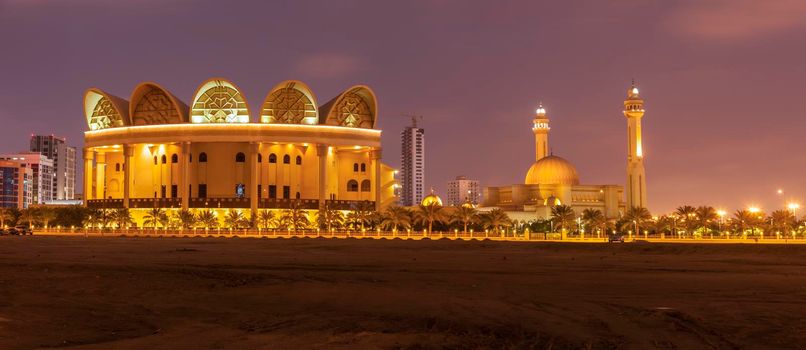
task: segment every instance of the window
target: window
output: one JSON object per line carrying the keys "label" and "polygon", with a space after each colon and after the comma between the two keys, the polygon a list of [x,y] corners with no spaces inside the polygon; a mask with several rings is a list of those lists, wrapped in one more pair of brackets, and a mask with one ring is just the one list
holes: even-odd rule
{"label": "window", "polygon": [[362,173],[365,173],[366,171],[366,165],[365,163],[361,163],[361,164],[360,168]]}
{"label": "window", "polygon": [[275,199],[277,196],[276,185],[269,185],[269,198],[271,199]]}
{"label": "window", "polygon": [[273,153],[269,155],[269,163],[277,163],[277,156]]}
{"label": "window", "polygon": [[177,154],[172,154],[171,159],[171,163],[178,163],[178,158]]}
{"label": "window", "polygon": [[358,163],[354,163],[354,164],[353,168],[354,172],[358,172],[359,171],[359,167]]}
{"label": "window", "polygon": [[301,197],[301,196],[300,192],[296,192],[296,196],[295,197],[296,199],[300,199]]}
{"label": "window", "polygon": [[296,165],[301,165],[302,163],[302,158],[301,156],[297,156],[296,159]]}
{"label": "window", "polygon": [[349,180],[347,184],[347,191],[350,192],[358,192],[358,182],[355,180]]}
{"label": "window", "polygon": [[235,161],[239,163],[241,163],[245,162],[245,154],[241,152],[240,152],[236,154]]}
{"label": "window", "polygon": [[285,199],[289,199],[290,197],[290,186],[283,186],[283,198]]}
{"label": "window", "polygon": [[287,155],[284,155],[283,159],[283,163],[286,164],[290,164],[290,156],[286,154]]}
{"label": "window", "polygon": [[240,183],[235,185],[235,194],[236,198],[244,198],[245,196],[245,185]]}
{"label": "window", "polygon": [[370,180],[363,180],[361,183],[361,191],[364,192],[369,192],[371,189],[371,184]]}
{"label": "window", "polygon": [[257,159],[258,163],[262,163],[262,154],[258,154],[258,155]]}
{"label": "window", "polygon": [[167,163],[167,159],[166,155],[162,155],[161,158],[161,162],[162,164],[166,164]]}
{"label": "window", "polygon": [[192,163],[192,158],[193,160],[192,154],[189,153],[188,156],[188,162],[191,163]]}
{"label": "window", "polygon": [[161,197],[159,198],[165,198],[166,196],[166,187],[165,185],[161,185]]}
{"label": "window", "polygon": [[201,163],[206,163],[208,161],[207,156],[208,155],[204,152],[203,152],[199,154],[199,160],[197,160]]}
{"label": "window", "polygon": [[258,198],[262,198],[262,185],[258,184],[260,185],[257,186]]}
{"label": "window", "polygon": [[115,171],[118,172],[121,170],[120,165],[120,163],[116,163],[115,166]]}
{"label": "window", "polygon": [[177,198],[178,194],[178,189],[177,185],[171,185],[171,198]]}
{"label": "window", "polygon": [[[198,187],[198,197],[201,198],[206,198],[207,196],[207,185],[205,184],[199,184]],[[201,156],[200,157],[201,159]]]}
{"label": "window", "polygon": [[154,165],[157,165],[158,164],[158,160],[157,156],[154,156],[153,161]]}
{"label": "window", "polygon": [[192,185],[189,184],[188,187],[187,197],[190,198],[192,198]]}

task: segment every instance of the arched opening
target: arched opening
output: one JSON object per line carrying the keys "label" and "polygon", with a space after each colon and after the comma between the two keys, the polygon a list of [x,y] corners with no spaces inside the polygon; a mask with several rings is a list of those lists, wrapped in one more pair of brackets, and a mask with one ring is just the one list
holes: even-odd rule
{"label": "arched opening", "polygon": [[176,154],[172,154],[171,159],[171,163],[178,163],[178,155]]}
{"label": "arched opening", "polygon": [[262,163],[262,154],[258,154],[258,155],[257,159],[258,163]]}
{"label": "arched opening", "polygon": [[245,154],[241,152],[238,152],[236,155],[235,160],[237,163],[241,163],[245,162]]}
{"label": "arched opening", "polygon": [[369,192],[371,189],[371,184],[370,180],[363,180],[361,183],[361,191],[364,192]]}
{"label": "arched opening", "polygon": [[354,163],[354,164],[353,168],[354,172],[358,172],[359,171],[359,167],[358,163]]}
{"label": "arched opening", "polygon": [[295,198],[298,199],[302,198],[301,197],[301,193],[300,192],[296,192]]}
{"label": "arched opening", "polygon": [[358,192],[359,185],[357,180],[349,180],[347,183],[347,191],[350,192]]}
{"label": "arched opening", "polygon": [[115,166],[115,171],[118,172],[121,170],[120,165],[120,163],[116,163]]}
{"label": "arched opening", "polygon": [[277,158],[276,154],[273,154],[273,153],[269,155],[269,163],[277,163]]}
{"label": "arched opening", "polygon": [[206,163],[208,161],[207,154],[204,152],[203,152],[199,154],[199,162],[202,163]]}
{"label": "arched opening", "polygon": [[302,163],[302,157],[298,155],[296,158],[296,165],[301,165]]}
{"label": "arched opening", "polygon": [[361,163],[360,168],[362,173],[365,173],[366,171],[366,165],[365,163]]}
{"label": "arched opening", "polygon": [[167,163],[167,159],[166,155],[162,155],[161,158],[161,162],[162,164],[166,164]]}
{"label": "arched opening", "polygon": [[290,164],[290,156],[286,154],[287,155],[284,155],[283,159],[283,163],[286,164]]}
{"label": "arched opening", "polygon": [[159,157],[155,156],[153,158],[153,164],[156,165],[158,164],[158,158]]}

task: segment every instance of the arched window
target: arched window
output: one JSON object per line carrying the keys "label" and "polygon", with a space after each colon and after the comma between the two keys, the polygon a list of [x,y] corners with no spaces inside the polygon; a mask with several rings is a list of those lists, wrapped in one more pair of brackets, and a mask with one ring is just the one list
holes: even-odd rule
{"label": "arched window", "polygon": [[371,189],[371,184],[370,180],[363,180],[361,183],[361,191],[364,192],[369,192]]}
{"label": "arched window", "polygon": [[161,158],[161,162],[162,164],[166,164],[167,163],[167,159],[166,155],[162,155]]}
{"label": "arched window", "polygon": [[115,166],[115,171],[118,172],[121,170],[120,165],[120,163],[116,163]]}
{"label": "arched window", "polygon": [[365,163],[361,163],[361,164],[360,168],[362,173],[365,173],[366,171],[366,165]]}
{"label": "arched window", "polygon": [[208,155],[204,152],[203,152],[199,154],[199,162],[202,163],[206,163],[208,161],[207,156]]}
{"label": "arched window", "polygon": [[171,162],[174,163],[178,163],[178,156],[177,154],[173,154],[171,157]]}
{"label": "arched window", "polygon": [[300,192],[296,192],[296,199],[300,199],[301,197],[301,196]]}
{"label": "arched window", "polygon": [[358,192],[358,187],[359,185],[357,181],[355,180],[349,180],[347,183],[347,191],[350,192]]}
{"label": "arched window", "polygon": [[359,167],[358,163],[354,163],[353,170],[354,168],[354,172],[358,172],[359,171]]}
{"label": "arched window", "polygon": [[283,163],[286,164],[290,164],[290,156],[286,154],[287,155],[284,155],[283,159]]}
{"label": "arched window", "polygon": [[191,163],[192,163],[192,160],[193,158],[191,153],[189,153],[188,156],[188,162]]}
{"label": "arched window", "polygon": [[258,163],[262,163],[262,154],[258,154],[258,158],[257,156],[258,160],[257,158]]}
{"label": "arched window", "polygon": [[296,158],[296,165],[301,165],[302,163],[302,157],[298,155]]}
{"label": "arched window", "polygon": [[158,163],[158,159],[156,155],[155,157],[154,155],[153,160],[154,165],[157,165]]}
{"label": "arched window", "polygon": [[236,154],[235,161],[239,163],[241,163],[245,162],[245,154],[241,152],[240,152]]}
{"label": "arched window", "polygon": [[273,153],[269,155],[269,163],[277,163],[277,156]]}

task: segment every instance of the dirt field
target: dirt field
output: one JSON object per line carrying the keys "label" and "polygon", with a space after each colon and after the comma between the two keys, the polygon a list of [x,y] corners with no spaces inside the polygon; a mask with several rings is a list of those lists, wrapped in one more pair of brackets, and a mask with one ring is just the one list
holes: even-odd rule
{"label": "dirt field", "polygon": [[591,244],[300,239],[184,238],[0,237],[0,349],[64,348],[77,349],[251,349],[444,348],[745,349],[806,348],[806,245]]}

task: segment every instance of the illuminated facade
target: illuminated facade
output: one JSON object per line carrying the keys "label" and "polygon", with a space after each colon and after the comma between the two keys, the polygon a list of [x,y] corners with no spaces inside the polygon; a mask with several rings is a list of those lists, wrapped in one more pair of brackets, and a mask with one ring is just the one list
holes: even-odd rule
{"label": "illuminated facade", "polygon": [[586,209],[599,209],[607,218],[617,218],[624,209],[625,205],[622,199],[623,187],[616,185],[592,185],[580,184],[578,173],[573,164],[563,158],[553,155],[549,148],[548,137],[550,126],[546,110],[541,103],[532,122],[532,129],[535,139],[535,161],[528,170],[523,183],[498,187],[485,187],[484,192],[483,210],[488,210],[493,207],[501,208],[513,219],[528,221],[538,219],[550,218],[552,207],[561,204],[571,206],[578,216]]}
{"label": "illuminated facade", "polygon": [[642,141],[641,120],[645,112],[643,99],[639,95],[639,90],[633,83],[628,92],[627,98],[624,102],[624,109],[623,114],[627,118],[628,126],[628,148],[627,171],[627,207],[647,207],[646,176],[643,161],[644,159]]}
{"label": "illuminated facade", "polygon": [[286,81],[274,87],[260,106],[258,122],[251,122],[250,106],[241,91],[232,83],[223,79],[211,79],[200,85],[188,106],[157,84],[143,83],[136,87],[128,101],[94,88],[85,92],[84,105],[89,131],[85,132],[84,165],[84,196],[87,206],[95,208],[132,208],[137,222],[141,212],[154,207],[181,209],[233,209],[244,210],[283,209],[295,205],[312,210],[323,208],[349,210],[359,203],[371,202],[378,210],[395,202],[393,169],[381,163],[381,131],[375,128],[378,114],[375,96],[370,87],[353,86],[320,107],[311,90],[301,81]]}
{"label": "illuminated facade", "polygon": [[11,160],[0,160],[0,208],[9,208],[26,209],[32,202],[32,182],[33,174],[32,170],[23,163]]}

